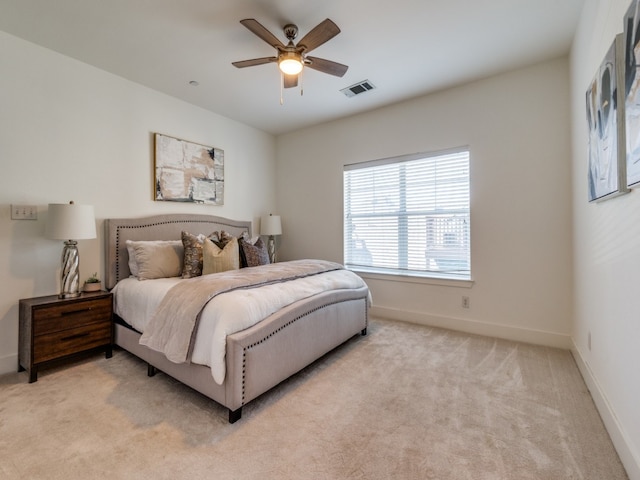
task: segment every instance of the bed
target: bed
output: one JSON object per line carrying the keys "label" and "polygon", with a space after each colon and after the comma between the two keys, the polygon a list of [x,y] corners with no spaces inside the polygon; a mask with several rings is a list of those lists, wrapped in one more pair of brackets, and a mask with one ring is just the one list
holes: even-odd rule
{"label": "bed", "polygon": [[[119,314],[115,315],[115,344],[145,361],[148,366],[148,375],[153,376],[158,369],[228,408],[229,422],[233,423],[241,418],[243,406],[281,382],[356,335],[366,335],[368,323],[369,290],[359,278],[337,288],[332,282],[290,303],[280,299],[284,304],[252,325],[225,335],[222,341],[222,352],[211,355],[213,365],[196,363],[193,357],[198,355],[199,344],[207,346],[205,330],[205,317],[213,315],[202,310],[197,319],[184,361],[177,360],[156,347],[141,344],[148,332],[136,327],[136,318],[122,318]],[[135,286],[150,285],[156,281],[167,291],[180,289],[176,284],[215,282],[222,283],[221,277],[228,273],[232,275],[248,274],[275,275],[272,271],[287,270],[290,262],[241,269],[237,272],[227,272],[183,280],[175,278],[161,280],[139,281],[131,275],[128,246],[135,242],[180,240],[183,231],[205,235],[223,230],[233,237],[251,237],[251,222],[232,220],[214,216],[189,214],[171,214],[138,218],[105,219],[106,272],[105,277],[106,288],[114,292],[114,303],[125,316],[134,317],[139,314],[127,312],[127,297],[121,294],[127,282]],[[234,292],[244,295],[255,290],[239,288],[231,292],[221,293],[205,303],[207,311],[218,313],[217,300],[222,297],[229,304]],[[345,270],[308,275],[322,277],[330,275],[355,275]],[[167,317],[190,309],[179,307],[167,313]],[[274,290],[274,282],[267,281],[261,288]],[[214,379],[215,371],[222,369],[223,380]],[[289,283],[282,283],[277,289],[289,292]],[[168,302],[164,299],[168,306],[175,307],[176,301]],[[218,365],[217,357],[222,357],[222,366]],[[189,323],[193,320],[181,319],[181,323]]]}

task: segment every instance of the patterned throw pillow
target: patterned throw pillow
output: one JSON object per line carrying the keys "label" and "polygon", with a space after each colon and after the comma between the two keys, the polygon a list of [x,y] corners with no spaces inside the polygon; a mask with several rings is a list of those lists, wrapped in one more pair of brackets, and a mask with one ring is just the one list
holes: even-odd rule
{"label": "patterned throw pillow", "polygon": [[259,236],[255,242],[253,242],[249,239],[241,238],[239,242],[242,253],[246,262],[245,266],[249,267],[265,265],[270,263],[268,252],[266,247]]}
{"label": "patterned throw pillow", "polygon": [[182,235],[182,241],[184,249],[184,262],[182,278],[191,278],[199,276],[202,274],[203,262],[203,243],[206,237],[202,234],[196,235],[191,234],[183,230]]}
{"label": "patterned throw pillow", "polygon": [[219,231],[221,232],[216,231],[211,234],[208,238],[212,240],[218,247],[223,248],[227,243],[236,238],[224,230]]}

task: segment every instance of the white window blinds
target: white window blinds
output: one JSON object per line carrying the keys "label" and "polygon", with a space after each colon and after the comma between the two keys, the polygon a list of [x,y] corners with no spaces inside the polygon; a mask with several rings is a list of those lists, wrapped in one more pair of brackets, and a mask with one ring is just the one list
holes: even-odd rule
{"label": "white window blinds", "polygon": [[396,274],[470,279],[470,234],[469,151],[465,149],[435,154],[419,154],[344,166],[344,262],[347,267],[356,270]]}

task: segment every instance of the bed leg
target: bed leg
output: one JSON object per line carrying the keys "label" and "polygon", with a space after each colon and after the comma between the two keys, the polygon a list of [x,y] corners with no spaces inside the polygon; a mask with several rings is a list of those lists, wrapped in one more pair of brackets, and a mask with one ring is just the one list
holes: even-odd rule
{"label": "bed leg", "polygon": [[229,411],[229,423],[234,423],[240,419],[242,415],[242,407],[241,407],[234,411],[233,412],[230,408]]}
{"label": "bed leg", "polygon": [[147,366],[147,373],[148,377],[152,377],[156,375],[157,371],[156,367],[148,363]]}
{"label": "bed leg", "polygon": [[361,334],[362,336],[366,336],[367,334],[367,327],[365,327],[365,328],[361,330]]}

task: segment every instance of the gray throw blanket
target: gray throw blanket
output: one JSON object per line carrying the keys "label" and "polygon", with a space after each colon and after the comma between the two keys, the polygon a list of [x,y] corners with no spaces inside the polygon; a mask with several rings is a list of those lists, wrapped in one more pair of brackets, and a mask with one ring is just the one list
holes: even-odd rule
{"label": "gray throw blanket", "polygon": [[237,289],[250,288],[297,279],[344,268],[341,264],[320,260],[297,260],[235,270],[187,279],[172,287],[166,294],[141,337],[139,343],[164,354],[173,363],[183,363],[188,360],[191,344],[200,314],[208,302],[217,295]]}

